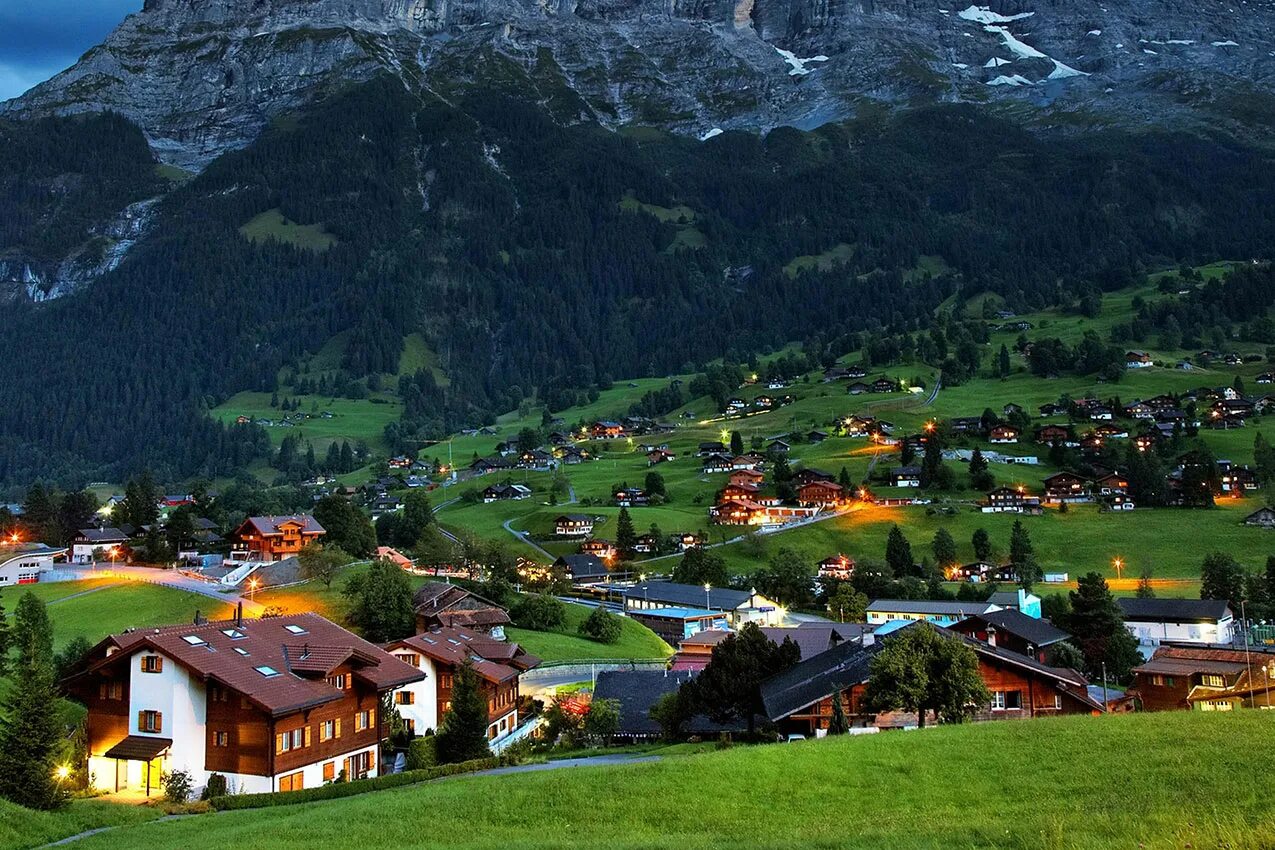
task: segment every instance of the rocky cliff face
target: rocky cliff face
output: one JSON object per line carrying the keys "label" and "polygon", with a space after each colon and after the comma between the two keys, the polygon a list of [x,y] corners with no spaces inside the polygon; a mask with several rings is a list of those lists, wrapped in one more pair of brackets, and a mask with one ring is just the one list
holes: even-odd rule
{"label": "rocky cliff face", "polygon": [[1083,123],[1177,121],[1183,115],[1253,93],[1268,98],[1275,85],[1275,0],[1228,3],[1192,0],[1139,0],[1107,5],[1081,0],[997,0],[989,7],[947,8],[943,0],[150,0],[71,69],[0,108],[0,114],[19,115],[117,110],[143,126],[158,154],[167,162],[198,169],[223,151],[249,143],[272,118],[342,84],[389,70],[410,87],[446,88],[464,82],[493,51],[532,68],[549,61],[587,106],[580,114],[609,124],[650,123],[701,136],[722,128],[808,127],[848,115],[866,98],[894,103],[933,99],[1007,103],[1047,119]]}

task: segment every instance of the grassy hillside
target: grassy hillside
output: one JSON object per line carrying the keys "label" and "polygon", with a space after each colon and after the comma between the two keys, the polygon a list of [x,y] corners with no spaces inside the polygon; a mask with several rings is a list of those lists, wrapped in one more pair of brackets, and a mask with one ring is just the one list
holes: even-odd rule
{"label": "grassy hillside", "polygon": [[44,845],[84,831],[139,823],[159,817],[161,813],[151,808],[132,805],[121,805],[92,800],[76,800],[67,809],[57,812],[35,812],[0,799],[0,850],[23,850]]}
{"label": "grassy hillside", "polygon": [[1262,769],[1256,754],[1270,738],[1270,717],[1255,712],[1213,716],[1188,713],[1006,722],[714,752],[616,768],[585,768],[510,776],[461,778],[423,786],[298,807],[223,814],[119,829],[78,842],[84,850],[137,846],[156,850],[208,846],[286,850],[321,846],[338,850],[365,846],[370,835],[386,846],[487,848],[540,847],[657,848],[740,846],[760,848],[1095,848],[1268,847],[1275,823],[1275,776]]}
{"label": "grassy hillside", "polygon": [[591,609],[579,604],[567,604],[565,622],[559,631],[541,632],[511,627],[506,629],[508,639],[519,643],[531,653],[545,660],[620,660],[661,658],[672,654],[671,647],[646,627],[628,618],[621,618],[622,629],[620,639],[614,644],[605,644],[578,635],[578,628],[588,616]]}

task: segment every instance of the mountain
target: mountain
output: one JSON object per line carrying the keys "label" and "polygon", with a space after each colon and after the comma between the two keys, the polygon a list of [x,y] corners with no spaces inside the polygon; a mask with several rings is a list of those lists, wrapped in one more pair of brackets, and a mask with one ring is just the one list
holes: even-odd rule
{"label": "mountain", "polygon": [[0,114],[29,116],[115,110],[142,126],[161,161],[198,169],[226,150],[247,145],[273,118],[351,82],[391,73],[410,90],[446,92],[473,79],[488,56],[500,55],[525,70],[550,66],[577,98],[575,120],[595,120],[606,126],[649,124],[700,137],[724,129],[810,128],[854,115],[864,102],[966,101],[1037,113],[1038,120],[1082,125],[1246,121],[1253,117],[1238,102],[1253,98],[1252,113],[1275,102],[1275,1],[1257,0],[1236,4],[1149,0],[1104,5],[1078,0],[1009,0],[962,10],[915,0],[399,0],[146,0],[145,6],[72,68],[0,109]]}
{"label": "mountain", "polygon": [[[152,0],[74,68],[6,106],[0,120],[0,281],[9,281],[0,327],[0,482],[114,480],[147,466],[163,478],[232,474],[270,453],[262,428],[214,424],[207,411],[240,390],[401,401],[404,416],[386,429],[385,443],[401,452],[534,399],[563,410],[614,377],[686,372],[723,355],[737,359],[796,340],[823,358],[932,323],[936,308],[991,292],[1014,310],[1070,303],[1170,264],[1267,255],[1275,239],[1275,166],[1258,124],[1270,119],[1256,45],[1270,4],[1242,4],[1243,18],[1205,11],[1184,35],[1187,6],[1170,0],[1089,20],[1078,3],[941,12],[906,2],[739,7],[716,6],[439,4],[386,0]],[[1112,30],[1167,43],[1104,65],[1075,46]],[[990,85],[982,66],[993,53],[1007,58],[1029,85]],[[1198,97],[1184,100],[1179,84],[1189,77]]]}

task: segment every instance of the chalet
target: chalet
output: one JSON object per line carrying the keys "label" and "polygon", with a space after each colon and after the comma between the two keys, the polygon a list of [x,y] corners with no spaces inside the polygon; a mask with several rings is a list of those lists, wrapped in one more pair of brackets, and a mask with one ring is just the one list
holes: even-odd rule
{"label": "chalet", "polygon": [[1082,437],[1080,441],[1080,448],[1085,452],[1091,455],[1100,452],[1104,442],[1103,437],[1091,432]]}
{"label": "chalet", "polygon": [[1092,489],[1094,494],[1099,497],[1127,496],[1129,485],[1128,478],[1118,473],[1110,473],[1094,480]]}
{"label": "chalet", "polygon": [[1013,609],[1004,609],[971,616],[951,626],[951,630],[988,644],[1033,658],[1045,664],[1049,647],[1069,640],[1070,635],[1043,619],[1029,616]]}
{"label": "chalet", "polygon": [[612,579],[612,574],[603,560],[595,555],[589,554],[570,554],[559,557],[553,564],[554,569],[562,572],[566,579],[574,586],[590,585],[608,582]]}
{"label": "chalet", "polygon": [[1134,401],[1124,406],[1124,412],[1127,417],[1135,419],[1149,420],[1154,419],[1155,411],[1150,405],[1140,401]]}
{"label": "chalet", "polygon": [[760,497],[760,489],[758,485],[749,483],[737,483],[731,482],[718,493],[718,501],[739,500],[749,500],[758,501]]}
{"label": "chalet", "polygon": [[963,601],[904,600],[879,599],[873,601],[868,605],[866,619],[869,624],[878,625],[897,620],[921,620],[944,626],[949,626],[970,616],[1000,609],[998,605],[987,602]]}
{"label": "chalet", "polygon": [[1270,704],[1263,699],[1272,686],[1271,671],[1275,666],[1275,658],[1270,647],[1207,647],[1159,646],[1145,663],[1133,669],[1134,683],[1132,690],[1146,711],[1178,710],[1229,711],[1239,707],[1264,707]]}
{"label": "chalet", "polygon": [[997,513],[1040,514],[1042,510],[1040,497],[1029,493],[1023,487],[1015,488],[1003,486],[987,492],[986,499],[980,506],[980,510],[985,513]]}
{"label": "chalet", "polygon": [[1232,638],[1233,615],[1226,600],[1161,599],[1117,598],[1117,602],[1122,610],[1125,628],[1137,639],[1142,648],[1154,647],[1166,642],[1201,644],[1228,644]]}
{"label": "chalet", "polygon": [[1264,506],[1245,517],[1243,521],[1243,525],[1265,528],[1275,528],[1275,509]]}
{"label": "chalet", "polygon": [[844,502],[846,498],[845,490],[839,484],[829,481],[812,481],[799,487],[798,492],[798,503],[807,506],[816,506],[830,507],[838,505]]}
{"label": "chalet", "polygon": [[1238,366],[1243,364],[1243,359],[1238,353],[1229,353],[1223,358],[1225,364],[1229,366]]}
{"label": "chalet", "polygon": [[1089,419],[1093,421],[1112,421],[1114,418],[1114,414],[1111,408],[1101,404],[1092,404],[1087,409],[1087,414]]}
{"label": "chalet", "polygon": [[464,628],[489,634],[498,639],[503,639],[505,626],[511,622],[507,609],[464,588],[444,582],[427,582],[419,587],[413,595],[412,604],[418,632],[440,627],[453,628]]}
{"label": "chalet", "polygon": [[1171,395],[1162,394],[1144,400],[1143,403],[1157,413],[1162,411],[1178,409],[1179,405],[1178,399]]}
{"label": "chalet", "polygon": [[521,453],[515,465],[517,469],[538,470],[552,469],[553,465],[553,455],[549,452],[542,449],[534,449]]}
{"label": "chalet", "polygon": [[869,389],[873,393],[891,393],[899,390],[899,382],[893,379],[882,377],[872,382]]}
{"label": "chalet", "polygon": [[559,536],[588,536],[592,534],[594,525],[593,519],[587,515],[579,514],[568,514],[558,516],[555,520],[555,534]]}
{"label": "chalet", "polygon": [[858,395],[872,392],[872,386],[861,381],[855,381],[847,386],[847,392],[852,395]]}
{"label": "chalet", "polygon": [[841,581],[849,581],[853,576],[855,565],[854,559],[843,554],[839,554],[822,559],[818,564],[818,577]]}
{"label": "chalet", "polygon": [[791,446],[789,443],[781,439],[777,439],[770,442],[767,446],[767,453],[774,455],[786,455],[790,452]]}
{"label": "chalet", "polygon": [[1068,428],[1061,425],[1046,425],[1036,429],[1035,436],[1036,442],[1041,444],[1069,446],[1075,445],[1075,440]]}
{"label": "chalet", "polygon": [[902,466],[894,468],[891,472],[891,482],[894,487],[920,487],[921,481],[921,469],[917,466]]}
{"label": "chalet", "polygon": [[412,464],[412,459],[404,455],[398,455],[386,462],[389,469],[401,470],[410,468]]}
{"label": "chalet", "polygon": [[644,506],[649,504],[650,498],[644,489],[637,488],[622,488],[613,493],[613,500],[614,504],[620,507],[627,507]]}
{"label": "chalet", "polygon": [[1275,373],[1269,372],[1259,374],[1254,380],[1258,384],[1270,384],[1275,383]]}
{"label": "chalet", "polygon": [[1093,433],[1104,440],[1119,439],[1127,439],[1129,435],[1128,429],[1115,425],[1101,425],[1093,429]]}
{"label": "chalet", "polygon": [[728,473],[732,471],[733,467],[731,459],[723,454],[711,454],[703,459],[702,466],[702,473],[707,474]]}
{"label": "chalet", "polygon": [[67,549],[51,547],[40,544],[9,543],[0,545],[0,589],[11,586],[39,583],[42,575],[52,568],[55,560],[62,558],[67,554]]}
{"label": "chalet", "polygon": [[121,529],[109,527],[100,529],[96,528],[81,529],[72,542],[71,553],[71,562],[77,564],[90,564],[103,557],[108,560],[113,560],[113,555],[120,555],[124,547],[128,545],[130,539]]}
{"label": "chalet", "polygon": [[725,413],[730,414],[738,414],[744,412],[748,407],[748,402],[741,398],[731,398],[726,402],[725,409]]}
{"label": "chalet", "polygon": [[653,466],[675,460],[676,455],[667,449],[659,448],[654,448],[646,454],[647,460],[649,466]]}
{"label": "chalet", "polygon": [[701,457],[707,457],[715,455],[720,455],[725,456],[729,450],[722,442],[701,442],[698,446],[697,454]]}
{"label": "chalet", "polygon": [[277,561],[297,555],[306,544],[320,540],[325,532],[322,526],[309,514],[286,516],[248,517],[232,535],[231,559],[239,561]]}
{"label": "chalet", "polygon": [[551,446],[558,447],[564,447],[572,444],[572,438],[567,432],[559,431],[553,431],[548,436],[548,442]]}
{"label": "chalet", "polygon": [[487,503],[509,500],[523,500],[529,498],[533,492],[523,484],[503,484],[501,485],[492,485],[484,489],[481,494],[482,502]]}
{"label": "chalet", "polygon": [[703,535],[691,532],[675,535],[677,544],[680,550],[684,552],[689,549],[702,547],[706,541]]}
{"label": "chalet", "polygon": [[612,541],[595,538],[583,541],[580,545],[579,550],[581,554],[592,555],[605,561],[614,559],[617,554],[617,549],[616,544]]}
{"label": "chalet", "polygon": [[764,481],[764,474],[753,469],[738,469],[731,472],[729,479],[731,484],[740,485],[744,484],[758,486]]}
{"label": "chalet", "polygon": [[487,740],[496,746],[518,727],[519,684],[521,674],[540,665],[540,659],[529,654],[517,644],[495,639],[488,635],[461,628],[436,628],[387,644],[384,648],[397,659],[422,674],[422,678],[394,690],[392,701],[409,732],[418,736],[437,729],[451,706],[451,692],[457,672],[467,661],[478,676],[480,690],[487,704]]}
{"label": "chalet", "polygon": [[1056,402],[1043,404],[1038,409],[1041,417],[1045,418],[1064,415],[1068,413],[1068,406],[1061,402]]}
{"label": "chalet", "polygon": [[845,368],[845,377],[852,379],[860,379],[866,377],[868,371],[859,365],[851,365]]}
{"label": "chalet", "polygon": [[710,520],[716,525],[753,525],[765,523],[766,511],[764,506],[754,501],[739,499],[726,499],[713,506],[709,509]]}
{"label": "chalet", "polygon": [[761,409],[774,407],[776,404],[776,399],[768,395],[760,395],[753,400],[752,405],[755,408]]}
{"label": "chalet", "polygon": [[954,581],[969,581],[977,583],[987,580],[990,574],[996,569],[994,565],[981,561],[974,562],[954,567],[949,572],[948,579]]}
{"label": "chalet", "polygon": [[1154,360],[1147,352],[1129,351],[1125,355],[1125,364],[1127,369],[1138,369],[1150,367],[1154,365]]}
{"label": "chalet", "polygon": [[750,621],[764,626],[781,624],[784,614],[780,605],[752,590],[739,590],[652,580],[624,591],[624,605],[626,612],[668,608],[693,608],[725,613],[732,627],[737,628]]}
{"label": "chalet", "polygon": [[989,433],[989,442],[993,443],[1008,444],[1017,443],[1019,438],[1020,433],[1018,429],[1007,425],[997,425],[992,428]]}
{"label": "chalet", "polygon": [[829,435],[825,432],[818,430],[812,430],[806,434],[807,443],[816,444],[820,443],[827,439]]}
{"label": "chalet", "polygon": [[214,773],[222,775],[237,794],[287,791],[378,775],[380,744],[389,731],[378,719],[383,695],[423,679],[423,673],[315,613],[139,629],[107,637],[89,652],[75,674],[64,681],[65,690],[87,707],[86,744],[90,782],[96,791],[162,794],[162,775],[179,770],[188,772],[198,793]]}
{"label": "chalet", "polygon": [[1045,504],[1059,504],[1066,503],[1071,504],[1092,502],[1093,498],[1090,492],[1088,484],[1084,478],[1075,474],[1067,472],[1060,472],[1045,478],[1043,482],[1045,489]]}
{"label": "chalet", "polygon": [[471,472],[477,475],[481,475],[503,470],[507,470],[512,468],[512,463],[501,457],[496,456],[487,458],[479,458],[472,461],[469,466]]}
{"label": "chalet", "polygon": [[[626,741],[654,741],[663,739],[663,728],[651,717],[651,710],[663,696],[676,692],[684,684],[694,679],[695,671],[635,670],[601,670],[597,675],[593,695],[594,700],[608,700],[617,704],[619,716],[615,738]],[[724,733],[741,732],[747,728],[747,722],[742,720],[719,724],[702,714],[697,714],[689,718],[684,728],[686,734],[714,739]]]}
{"label": "chalet", "polygon": [[982,432],[982,421],[981,417],[955,417],[948,420],[947,423],[949,430],[952,434],[976,434]]}
{"label": "chalet", "polygon": [[660,544],[660,539],[655,535],[648,532],[637,537],[634,543],[633,551],[640,554],[651,554],[657,552]]}
{"label": "chalet", "polygon": [[625,436],[625,427],[616,421],[602,420],[593,423],[590,427],[590,434],[593,439],[616,439]]}
{"label": "chalet", "polygon": [[[883,637],[867,636],[862,644],[848,640],[762,682],[761,697],[766,716],[783,732],[815,735],[828,728],[833,712],[833,700],[841,701],[842,711],[852,727],[898,728],[918,725],[916,714],[895,713],[879,714],[866,708],[865,697],[873,656],[903,629]],[[1051,668],[1033,659],[957,633],[953,638],[964,641],[978,657],[979,673],[992,696],[991,704],[980,708],[973,719],[986,721],[1081,713],[1098,714],[1106,709],[1089,696],[1085,677],[1074,671]],[[927,624],[913,624],[905,628],[934,628]]]}
{"label": "chalet", "polygon": [[799,487],[807,484],[821,482],[831,482],[835,481],[835,476],[830,473],[814,468],[804,468],[794,473],[793,478],[793,483]]}

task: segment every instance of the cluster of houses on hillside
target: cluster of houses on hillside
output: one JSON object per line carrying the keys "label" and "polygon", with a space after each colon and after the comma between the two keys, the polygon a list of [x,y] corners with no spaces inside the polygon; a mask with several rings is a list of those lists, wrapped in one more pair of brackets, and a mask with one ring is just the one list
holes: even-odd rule
{"label": "cluster of houses on hillside", "polygon": [[728,417],[736,417],[772,411],[793,403],[795,399],[792,395],[774,396],[767,394],[762,394],[750,399],[746,399],[739,397],[733,397],[727,400],[722,411]]}

